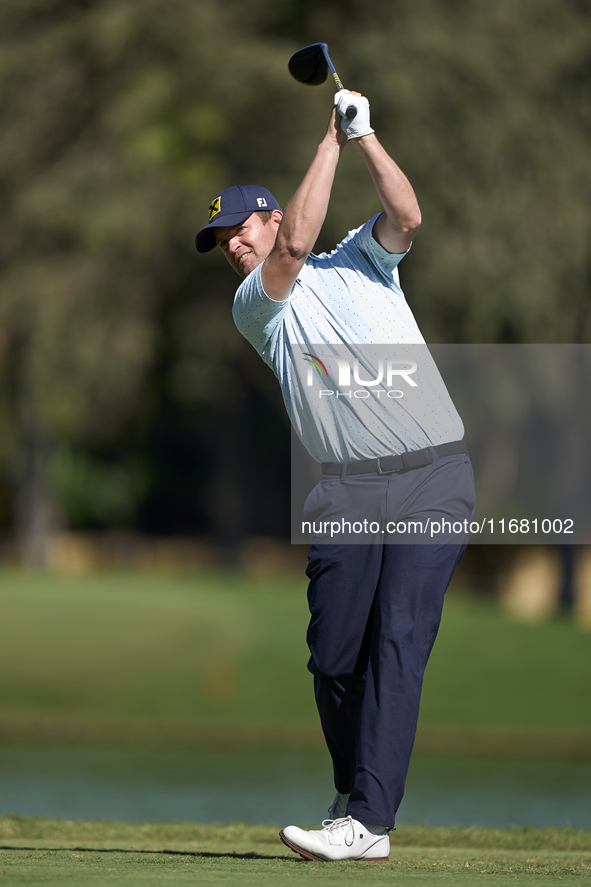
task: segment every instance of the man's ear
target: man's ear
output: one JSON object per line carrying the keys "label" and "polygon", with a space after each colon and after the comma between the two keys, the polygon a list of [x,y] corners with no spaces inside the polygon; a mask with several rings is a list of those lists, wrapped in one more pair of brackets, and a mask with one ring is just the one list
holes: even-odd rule
{"label": "man's ear", "polygon": [[283,211],[276,209],[272,210],[271,219],[275,224],[277,229],[278,228],[283,216]]}

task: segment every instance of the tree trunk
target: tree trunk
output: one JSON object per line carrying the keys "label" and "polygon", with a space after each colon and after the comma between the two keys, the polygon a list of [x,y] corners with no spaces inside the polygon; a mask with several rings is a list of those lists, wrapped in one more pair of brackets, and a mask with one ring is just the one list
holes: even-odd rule
{"label": "tree trunk", "polygon": [[43,569],[50,565],[51,550],[53,539],[59,527],[58,509],[51,493],[48,474],[50,448],[48,442],[36,423],[30,422],[21,435],[22,462],[16,491],[14,523],[20,558],[24,564]]}

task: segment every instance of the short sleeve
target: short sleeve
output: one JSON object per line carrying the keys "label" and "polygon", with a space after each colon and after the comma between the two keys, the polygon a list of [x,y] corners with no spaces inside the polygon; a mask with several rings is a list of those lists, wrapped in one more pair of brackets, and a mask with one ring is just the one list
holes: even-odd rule
{"label": "short sleeve", "polygon": [[352,239],[360,250],[372,264],[381,271],[391,274],[408,251],[399,254],[395,253],[390,253],[376,241],[373,235],[373,227],[381,213],[374,216],[352,235]]}
{"label": "short sleeve", "polygon": [[261,352],[281,322],[282,317],[289,303],[289,298],[282,301],[276,301],[269,298],[264,290],[261,279],[261,264],[250,273],[237,290],[232,311],[234,322],[240,333],[254,346],[257,351]]}

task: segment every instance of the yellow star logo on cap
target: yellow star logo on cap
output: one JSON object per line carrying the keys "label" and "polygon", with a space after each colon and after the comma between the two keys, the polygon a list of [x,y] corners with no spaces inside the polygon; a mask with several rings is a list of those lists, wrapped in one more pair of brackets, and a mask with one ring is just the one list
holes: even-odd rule
{"label": "yellow star logo on cap", "polygon": [[209,206],[209,211],[208,222],[211,222],[213,218],[216,214],[220,212],[221,208],[221,196],[217,196]]}

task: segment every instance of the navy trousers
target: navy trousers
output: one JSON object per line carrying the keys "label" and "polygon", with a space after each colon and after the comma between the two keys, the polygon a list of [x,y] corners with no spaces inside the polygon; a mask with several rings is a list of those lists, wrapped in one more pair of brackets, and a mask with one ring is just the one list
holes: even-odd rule
{"label": "navy trousers", "polygon": [[[336,790],[351,794],[346,812],[360,821],[392,828],[403,795],[417,724],[424,671],[439,627],[445,592],[467,544],[463,541],[457,544],[311,544],[307,572],[309,578],[308,599],[311,615],[307,638],[311,655],[308,667],[314,676],[315,695],[323,731],[332,758]],[[472,471],[449,487],[450,515],[472,517],[474,505]],[[426,477],[423,472],[412,472],[412,476],[398,479],[406,494],[408,486],[417,484],[424,495]],[[334,508],[338,494],[331,482],[330,508]],[[441,475],[431,480],[440,495],[443,487]],[[384,484],[392,487],[394,479],[384,479]]]}

